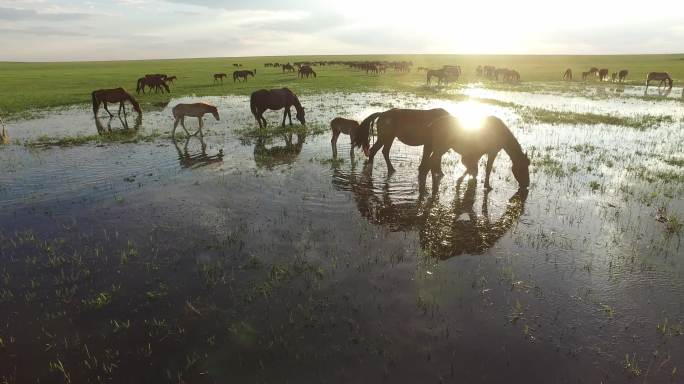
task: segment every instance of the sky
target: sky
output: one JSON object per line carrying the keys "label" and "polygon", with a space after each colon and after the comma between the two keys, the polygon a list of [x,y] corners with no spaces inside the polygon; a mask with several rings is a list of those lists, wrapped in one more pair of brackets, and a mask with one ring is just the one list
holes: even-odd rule
{"label": "sky", "polygon": [[0,0],[0,61],[48,61],[146,59],[200,57],[273,56],[343,54],[442,53],[472,54],[609,54],[632,53],[684,53],[684,0],[650,1],[640,5],[624,0],[570,0],[563,3],[551,0],[470,0],[465,2],[428,0],[342,0],[332,1],[298,0],[289,1],[277,0],[118,0],[102,1]]}

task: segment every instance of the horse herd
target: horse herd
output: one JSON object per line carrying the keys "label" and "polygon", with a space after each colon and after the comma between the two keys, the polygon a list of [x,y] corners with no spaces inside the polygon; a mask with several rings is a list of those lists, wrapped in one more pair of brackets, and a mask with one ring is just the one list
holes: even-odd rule
{"label": "horse herd", "polygon": [[491,65],[485,65],[483,66],[479,65],[476,69],[476,75],[479,77],[483,77],[492,80],[508,82],[520,82],[520,75],[518,71],[506,68],[497,68]]}
{"label": "horse herd", "polygon": [[[608,81],[622,83],[625,81],[629,73],[628,69],[623,69],[617,72],[612,72],[609,78],[608,74],[610,73],[609,68],[602,68],[592,67],[587,71],[581,73],[583,82],[593,78],[604,83]],[[646,92],[651,83],[651,82],[660,81],[658,88],[665,86],[671,90],[673,86],[673,81],[668,72],[651,72],[647,74],[646,85]],[[562,79],[566,81],[573,81],[573,74],[572,69],[568,68],[563,74]]]}

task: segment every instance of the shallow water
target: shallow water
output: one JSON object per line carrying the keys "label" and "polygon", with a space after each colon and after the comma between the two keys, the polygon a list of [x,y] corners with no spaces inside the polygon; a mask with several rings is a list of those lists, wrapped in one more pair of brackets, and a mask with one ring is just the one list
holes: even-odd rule
{"label": "shallow water", "polygon": [[[684,366],[684,266],[680,234],[668,232],[661,218],[684,217],[682,169],[684,130],[679,122],[644,131],[612,126],[521,124],[514,110],[469,101],[462,103],[397,94],[327,94],[302,99],[310,126],[324,126],[335,116],[357,118],[392,107],[444,108],[455,114],[494,114],[506,121],[532,159],[532,185],[528,193],[518,192],[507,155],[499,155],[492,176],[493,191],[485,193],[480,180],[456,182],[463,169],[455,153],[444,156],[445,177],[436,185],[428,176],[424,190],[416,175],[421,149],[395,144],[390,155],[397,172],[388,178],[383,158],[366,167],[360,150],[356,162],[350,162],[348,136],[338,140],[339,161],[332,161],[329,134],[246,137],[240,130],[254,125],[244,97],[203,98],[218,105],[222,120],[205,119],[204,136],[174,141],[166,136],[171,127],[169,108],[146,112],[138,132],[163,134],[150,142],[90,144],[67,147],[31,148],[16,144],[0,148],[0,226],[2,329],[0,377],[24,381],[79,382],[98,376],[121,382],[219,382],[229,378],[242,382],[439,382],[459,380],[465,382],[625,382],[629,380],[676,383]],[[67,109],[54,116],[7,124],[13,140],[96,134],[95,122],[85,107]],[[555,104],[523,95],[514,102],[552,108]],[[266,118],[275,125],[282,115],[273,111]],[[595,110],[603,114],[614,111],[600,103]],[[111,129],[121,129],[122,123],[115,118]]]}

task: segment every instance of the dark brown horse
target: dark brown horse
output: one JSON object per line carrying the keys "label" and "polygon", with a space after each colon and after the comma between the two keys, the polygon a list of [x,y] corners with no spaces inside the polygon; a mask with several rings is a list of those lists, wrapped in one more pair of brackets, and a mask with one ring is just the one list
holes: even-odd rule
{"label": "dark brown horse", "polygon": [[168,76],[170,77],[166,77],[166,79],[165,79],[167,83],[172,83],[177,80],[177,76]]}
{"label": "dark brown horse", "polygon": [[443,154],[452,149],[461,154],[461,161],[467,169],[459,180],[463,179],[468,174],[477,177],[479,160],[483,155],[487,154],[485,181],[484,185],[486,189],[491,189],[489,179],[493,164],[498,153],[503,149],[509,156],[513,164],[512,169],[513,175],[518,182],[520,188],[527,188],[529,184],[529,169],[530,161],[528,157],[523,151],[519,143],[510,130],[499,118],[492,116],[487,117],[478,129],[465,129],[458,119],[450,116],[446,116],[433,122],[429,128],[432,132],[433,142],[432,148],[433,152],[430,159],[432,170],[435,175],[441,173],[441,161]]}
{"label": "dark brown horse", "polygon": [[668,86],[668,89],[672,89],[673,81],[669,74],[665,72],[652,72],[648,74],[646,84],[646,91],[647,91],[651,81],[660,81],[658,88],[659,88],[665,84]]}
{"label": "dark brown horse", "polygon": [[146,87],[150,88],[151,91],[153,88],[156,94],[159,91],[164,92],[164,90],[170,94],[170,90],[166,82],[166,75],[147,75],[144,77],[138,79],[137,83],[136,92],[139,93],[141,92],[145,93],[144,89]]}
{"label": "dark brown horse", "polygon": [[603,68],[599,70],[598,75],[600,81],[608,81],[608,79],[609,69],[605,68]]}
{"label": "dark brown horse", "polygon": [[250,98],[250,105],[251,111],[258,123],[260,128],[266,127],[267,123],[262,114],[267,110],[279,110],[284,108],[284,112],[282,126],[284,126],[286,118],[289,117],[289,122],[292,126],[291,111],[291,107],[294,106],[296,110],[296,118],[302,124],[306,124],[305,117],[305,111],[296,95],[292,91],[286,88],[268,90],[264,89],[253,92]]}
{"label": "dark brown horse", "polygon": [[374,122],[377,128],[377,140],[370,150],[369,157],[369,162],[373,161],[375,155],[381,148],[389,173],[395,172],[389,157],[389,153],[394,140],[398,139],[403,143],[410,146],[423,146],[423,153],[420,169],[426,169],[426,161],[432,153],[433,139],[430,124],[437,119],[449,115],[447,111],[443,109],[420,110],[408,109],[392,109],[384,112],[371,114],[361,124],[352,144],[357,147],[369,145],[369,137]]}
{"label": "dark brown horse", "polygon": [[618,71],[618,81],[623,83],[628,75],[629,71],[625,69]]}
{"label": "dark brown horse", "polygon": [[128,101],[132,104],[133,108],[138,114],[142,114],[139,104],[130,93],[128,93],[125,89],[120,87],[121,88],[109,89],[101,89],[92,92],[92,103],[94,115],[97,117],[98,110],[100,105],[103,104],[105,109],[111,117],[113,114],[107,109],[107,103],[119,103],[119,108],[118,113],[120,116],[122,108],[125,116],[126,116],[125,102]]}
{"label": "dark brown horse", "polygon": [[289,63],[282,65],[282,72],[285,73],[286,71],[291,72],[295,72],[295,68]]}
{"label": "dark brown horse", "polygon": [[332,135],[331,143],[333,152],[333,157],[337,158],[337,141],[340,134],[342,133],[350,136],[351,143],[350,150],[350,158],[354,159],[354,148],[360,146],[361,146],[366,156],[369,156],[369,143],[361,143],[355,139],[359,132],[360,126],[357,121],[339,117],[332,120],[330,124]]}
{"label": "dark brown horse", "polygon": [[316,72],[309,66],[305,65],[301,67],[300,68],[298,72],[298,77],[300,78],[304,78],[304,77],[308,78],[312,75],[315,79],[317,76]]}
{"label": "dark brown horse", "polygon": [[246,70],[234,71],[233,76],[234,83],[236,81],[247,81],[248,76],[250,76],[254,77],[256,72],[256,69],[253,71]]}
{"label": "dark brown horse", "polygon": [[563,80],[568,81],[572,81],[572,71],[569,67],[564,73],[563,76]]}
{"label": "dark brown horse", "polygon": [[227,74],[223,73],[217,73],[213,75],[213,78],[215,83],[219,81],[222,82],[224,78],[227,78]]}
{"label": "dark brown horse", "polygon": [[444,85],[448,85],[448,74],[447,74],[445,69],[443,68],[444,69],[434,70],[428,70],[426,73],[426,82],[428,86],[429,84],[430,86],[432,77],[436,77],[438,80],[438,86],[444,84]]}

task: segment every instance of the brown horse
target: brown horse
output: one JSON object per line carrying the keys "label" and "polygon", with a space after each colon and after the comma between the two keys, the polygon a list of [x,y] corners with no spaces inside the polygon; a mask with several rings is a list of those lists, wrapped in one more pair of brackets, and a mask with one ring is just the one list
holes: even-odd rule
{"label": "brown horse", "polygon": [[172,83],[177,80],[177,76],[168,76],[170,77],[166,77],[166,79],[165,79],[167,83]]}
{"label": "brown horse", "polygon": [[590,72],[586,71],[588,72],[582,72],[582,80],[585,81],[586,81],[588,77],[590,74]]}
{"label": "brown horse", "polygon": [[443,68],[442,69],[434,70],[428,70],[426,73],[426,82],[428,86],[429,84],[430,86],[432,77],[436,77],[438,80],[438,86],[443,84],[444,86],[448,85],[448,75],[447,71]]}
{"label": "brown horse", "polygon": [[432,170],[435,175],[441,173],[441,161],[443,154],[452,149],[461,154],[461,160],[467,169],[458,181],[463,179],[467,174],[477,177],[479,159],[487,153],[487,161],[484,188],[491,189],[489,179],[493,164],[497,155],[502,149],[507,152],[513,164],[512,168],[513,174],[521,189],[529,187],[529,169],[530,161],[528,157],[523,151],[519,143],[510,130],[499,118],[492,116],[487,117],[478,129],[472,129],[464,128],[458,119],[450,116],[446,116],[433,122],[429,128],[432,132],[433,142],[432,148],[433,152],[430,159]]}
{"label": "brown horse", "polygon": [[608,79],[609,69],[605,68],[603,68],[599,70],[598,75],[599,81],[608,81]]}
{"label": "brown horse", "polygon": [[199,102],[200,103],[186,104],[178,104],[172,108],[172,113],[175,120],[172,133],[172,136],[175,136],[175,131],[179,123],[188,135],[190,135],[184,124],[185,116],[191,117],[195,117],[198,119],[199,127],[198,131],[194,134],[202,133],[203,123],[203,116],[208,113],[212,114],[218,122],[220,119],[219,114],[216,106],[207,103]]}
{"label": "brown horse", "polygon": [[246,70],[234,71],[233,76],[234,83],[236,81],[240,81],[240,78],[241,80],[246,82],[248,77],[249,76],[250,76],[254,77],[256,72],[256,69],[253,71]]}
{"label": "brown horse", "polygon": [[358,122],[354,120],[345,119],[340,117],[337,117],[330,122],[330,125],[332,133],[331,143],[333,152],[333,157],[337,158],[337,141],[340,133],[342,133],[350,136],[351,143],[350,150],[350,158],[354,159],[354,151],[355,147],[362,147],[364,153],[367,157],[369,154],[369,143],[361,143],[355,139],[359,132],[360,126]]}
{"label": "brown horse", "polygon": [[618,72],[618,81],[620,82],[624,82],[629,73],[628,70],[624,69]]}
{"label": "brown horse", "polygon": [[569,67],[564,73],[563,76],[563,80],[568,81],[572,81],[572,71]]}
{"label": "brown horse", "polygon": [[286,88],[268,90],[263,89],[253,92],[250,98],[250,107],[251,111],[258,123],[260,128],[266,127],[267,123],[262,114],[267,110],[279,110],[284,108],[282,126],[284,126],[286,118],[289,117],[290,126],[292,125],[291,112],[291,107],[294,106],[296,110],[296,118],[304,125],[306,124],[305,117],[305,111],[296,95],[292,91]]}
{"label": "brown horse", "polygon": [[614,72],[611,75],[611,82],[613,82],[613,83],[617,81],[617,79],[618,73]]}
{"label": "brown horse", "polygon": [[669,74],[665,72],[652,72],[648,74],[646,84],[646,92],[651,81],[660,81],[658,88],[664,85],[662,84],[666,84],[671,91],[673,85],[673,81]]}
{"label": "brown horse", "polygon": [[285,73],[286,71],[291,72],[295,72],[295,68],[289,63],[282,65],[282,72]]}
{"label": "brown horse", "polygon": [[227,78],[227,74],[223,73],[217,73],[213,75],[214,83],[218,82],[219,80],[222,84],[224,78]]}
{"label": "brown horse", "polygon": [[588,72],[588,75],[591,76],[598,76],[599,70],[597,67],[591,67]]}
{"label": "brown horse", "polygon": [[110,116],[114,115],[107,109],[107,103],[119,103],[119,108],[118,113],[120,116],[122,108],[125,116],[126,116],[125,102],[128,101],[132,104],[133,108],[138,114],[142,113],[138,102],[134,99],[132,95],[123,88],[110,89],[102,89],[93,91],[91,95],[92,99],[93,112],[96,117],[99,109],[100,104],[103,104],[105,109]]}
{"label": "brown horse", "polygon": [[426,162],[433,151],[432,131],[429,127],[432,122],[441,117],[448,116],[448,112],[443,109],[420,110],[406,109],[393,109],[383,112],[371,114],[361,123],[357,134],[353,139],[353,146],[369,146],[369,137],[374,121],[377,128],[378,138],[370,150],[368,162],[372,162],[376,154],[381,148],[389,173],[396,171],[390,162],[389,153],[394,140],[398,139],[403,143],[410,146],[423,146],[423,152],[420,169],[426,169]]}
{"label": "brown horse", "polygon": [[141,92],[145,93],[144,88],[149,87],[151,91],[153,88],[156,94],[159,91],[164,92],[165,89],[170,94],[170,90],[166,82],[166,75],[145,75],[147,76],[138,79],[137,83],[136,92],[139,93]]}
{"label": "brown horse", "polygon": [[312,75],[315,79],[317,76],[316,72],[309,66],[305,65],[301,67],[300,68],[298,72],[298,77],[300,78],[304,78],[304,77],[308,78]]}

